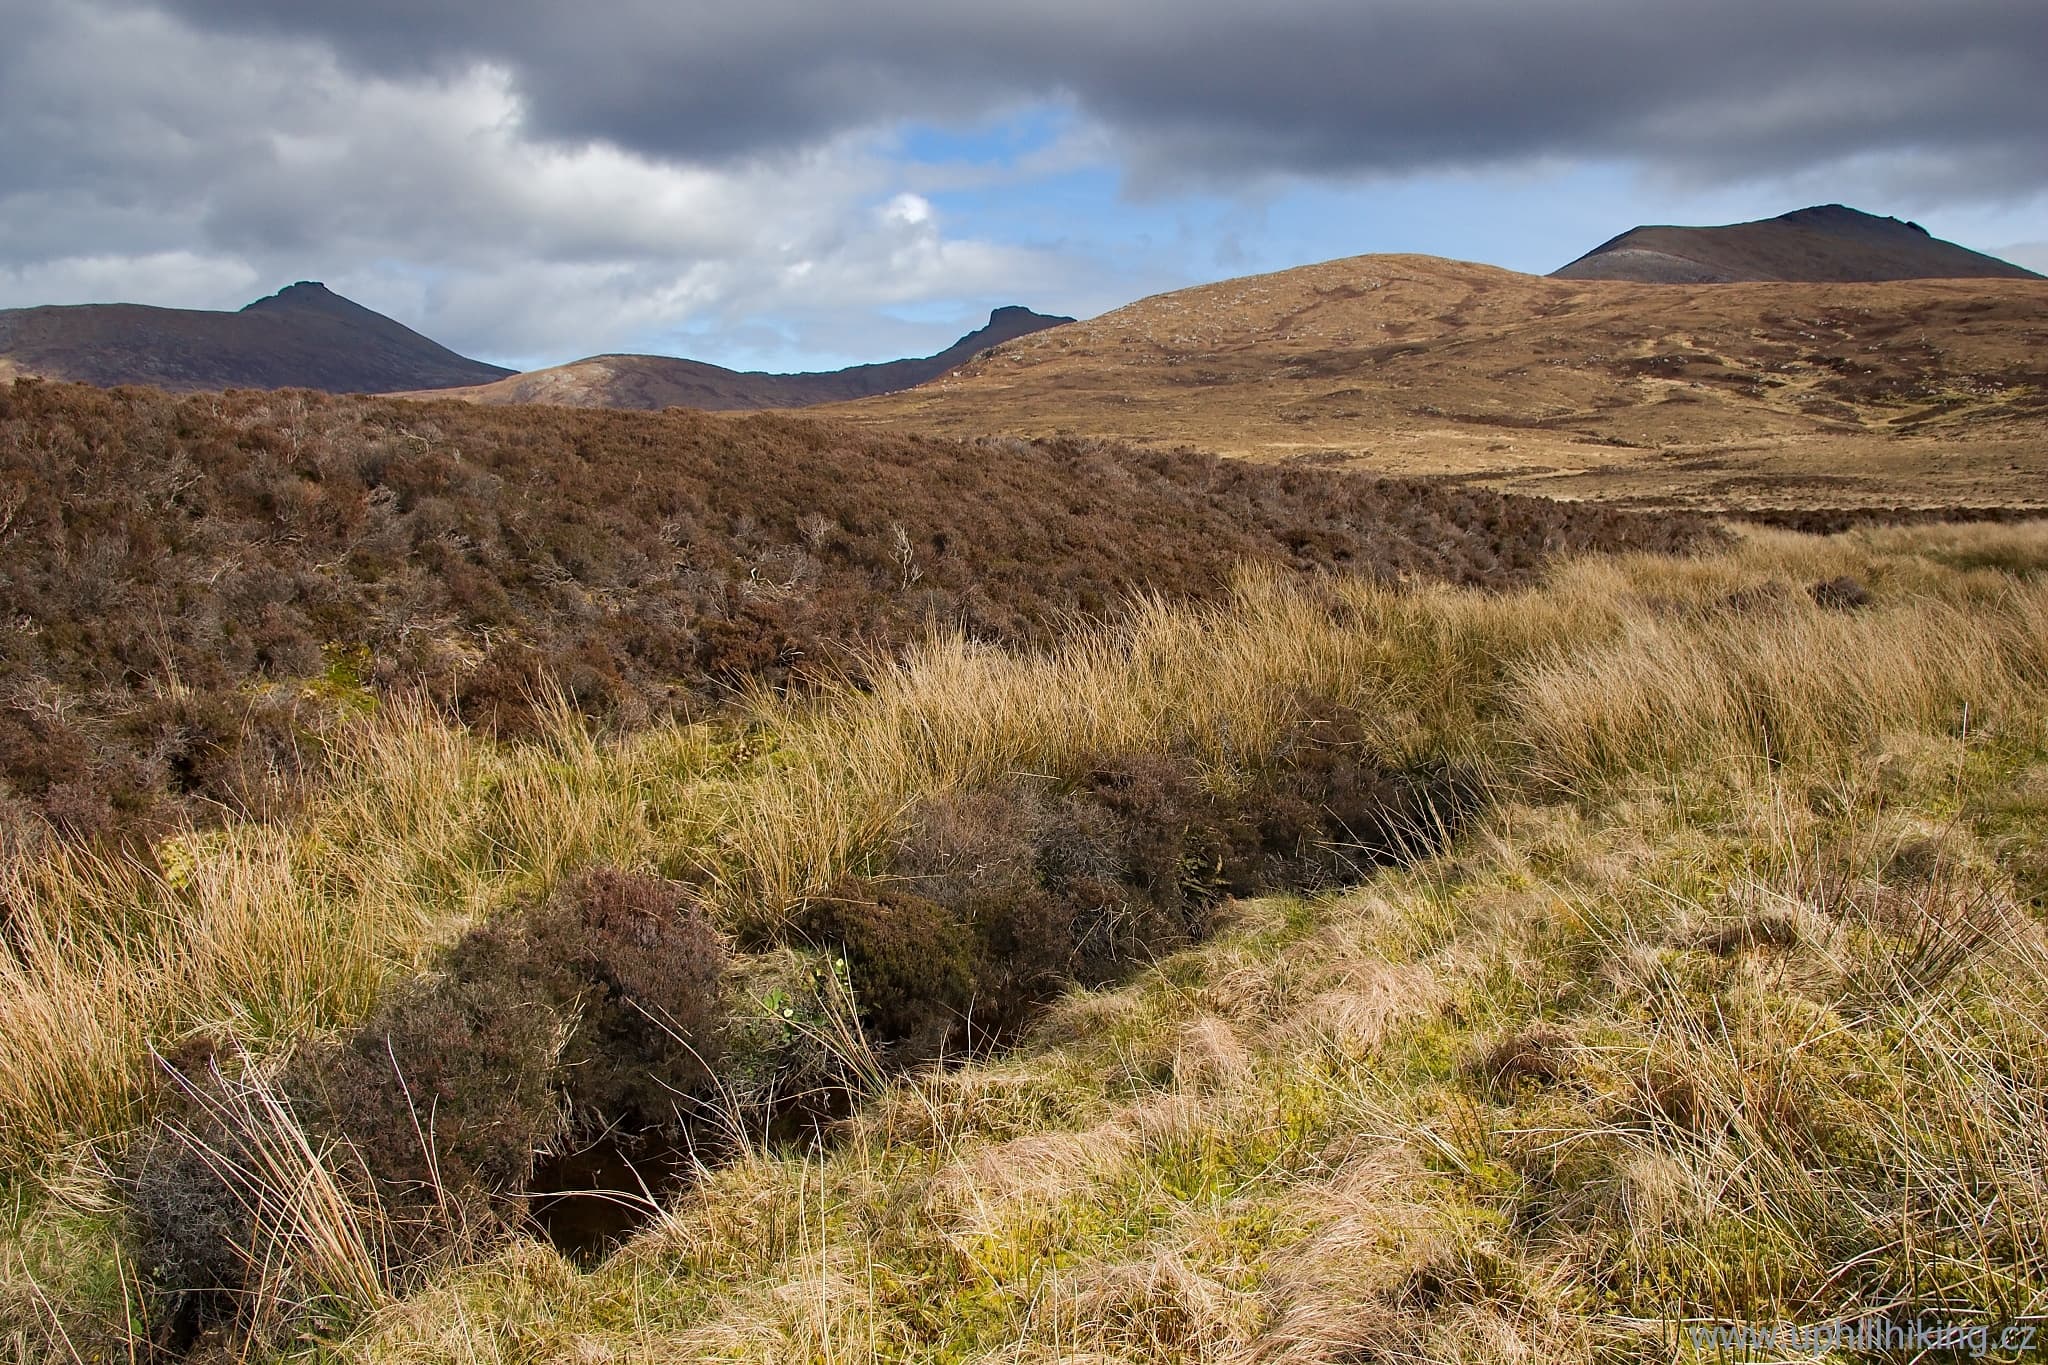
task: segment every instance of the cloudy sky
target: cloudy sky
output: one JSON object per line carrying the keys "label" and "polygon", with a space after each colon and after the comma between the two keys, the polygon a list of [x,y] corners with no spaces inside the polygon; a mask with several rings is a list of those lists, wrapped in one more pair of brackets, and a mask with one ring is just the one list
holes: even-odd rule
{"label": "cloudy sky", "polygon": [[470,354],[526,368],[606,350],[655,350],[745,367],[812,368],[935,351],[1006,302],[1086,316],[1165,288],[1367,251],[1421,251],[1546,272],[1637,222],[1727,222],[1833,200],[1921,221],[1937,234],[2048,271],[2048,35],[2037,0],[1293,0],[1036,0],[1024,5],[962,0],[597,0],[579,7],[548,0],[0,0],[0,306],[116,300],[229,308],[311,277]]}

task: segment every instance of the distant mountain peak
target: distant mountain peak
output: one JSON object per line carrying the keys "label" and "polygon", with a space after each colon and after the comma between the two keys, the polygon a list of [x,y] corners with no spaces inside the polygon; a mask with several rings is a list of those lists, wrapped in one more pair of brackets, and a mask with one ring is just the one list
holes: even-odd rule
{"label": "distant mountain peak", "polygon": [[1070,316],[1045,314],[1020,305],[1007,305],[992,309],[987,325],[960,338],[940,356],[948,356],[964,347],[976,351],[1019,336],[1076,320]]}
{"label": "distant mountain peak", "polygon": [[19,371],[100,384],[151,384],[174,390],[303,387],[345,392],[456,387],[492,381],[513,372],[463,357],[400,323],[333,292],[319,281],[301,280],[233,311],[149,308],[132,305],[75,305],[0,311],[0,360]]}
{"label": "distant mountain peak", "polygon": [[1900,219],[1894,216],[1881,216],[1838,203],[1831,203],[1794,210],[1765,222],[1789,224],[1822,231],[1894,234],[1907,231],[1931,240],[1931,234],[1919,223]]}
{"label": "distant mountain peak", "polygon": [[1805,282],[1872,282],[1921,278],[2039,278],[2033,271],[1934,237],[1919,223],[1869,213],[1836,202],[1802,208],[1768,219],[1717,226],[1645,225],[1626,231],[1552,274],[1560,278],[1656,283]]}
{"label": "distant mountain peak", "polygon": [[1801,223],[1823,222],[1840,219],[1853,221],[1898,222],[1897,218],[1885,218],[1836,202],[1793,210],[1778,216],[1774,221]]}
{"label": "distant mountain peak", "polygon": [[320,281],[300,280],[279,290],[275,293],[255,300],[243,307],[242,312],[283,308],[318,308],[331,310],[338,307],[357,308],[362,307],[329,289]]}

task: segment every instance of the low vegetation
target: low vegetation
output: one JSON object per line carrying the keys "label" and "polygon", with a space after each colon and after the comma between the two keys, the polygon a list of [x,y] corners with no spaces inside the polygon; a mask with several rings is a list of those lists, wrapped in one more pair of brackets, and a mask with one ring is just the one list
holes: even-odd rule
{"label": "low vegetation", "polygon": [[323,767],[331,718],[412,693],[494,734],[534,735],[536,696],[559,695],[577,712],[619,730],[706,712],[749,685],[786,686],[903,650],[936,629],[1015,647],[1045,647],[1076,613],[1100,617],[1142,592],[1194,603],[1222,601],[1238,566],[1507,586],[1559,551],[1683,548],[1706,535],[1698,519],[1607,511],[1306,469],[1264,470],[1203,456],[1144,454],[1091,442],[954,441],[878,435],[806,420],[408,403],[303,393],[182,396],[19,381],[0,396],[0,848],[34,842],[49,829],[76,842],[138,845],[190,818],[279,814]]}
{"label": "low vegetation", "polygon": [[[857,677],[600,737],[560,702],[519,739],[493,739],[429,705],[388,704],[334,732],[331,784],[284,818],[181,828],[144,864],[61,842],[6,865],[7,951],[0,955],[0,1161],[13,1210],[0,1234],[0,1337],[25,1358],[90,1358],[172,1348],[337,1360],[1726,1359],[1705,1332],[1769,1324],[2026,1323],[2048,1299],[2037,1229],[2048,1215],[2048,938],[2048,531],[2032,525],[1863,529],[1825,540],[1768,530],[1696,557],[1581,558],[1509,592],[1249,571],[1213,600],[1161,601],[1024,651],[953,635],[870,660]],[[544,1164],[596,1142],[658,1135],[703,1167],[616,1256],[582,1263],[533,1235]]]}

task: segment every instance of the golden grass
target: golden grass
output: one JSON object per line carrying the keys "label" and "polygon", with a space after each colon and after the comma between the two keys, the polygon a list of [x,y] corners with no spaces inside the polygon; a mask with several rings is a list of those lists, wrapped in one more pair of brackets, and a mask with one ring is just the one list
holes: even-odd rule
{"label": "golden grass", "polygon": [[[1225,784],[1324,699],[1364,713],[1384,759],[1451,756],[1482,768],[1505,805],[1451,857],[1334,903],[1246,912],[1241,929],[1115,993],[1070,1002],[1020,1056],[899,1085],[823,1160],[754,1155],[683,1198],[645,1240],[589,1281],[520,1246],[403,1304],[357,1295],[366,1323],[344,1354],[377,1359],[673,1358],[699,1351],[737,1359],[1321,1359],[1372,1351],[1480,1359],[1573,1358],[1636,1335],[1660,1301],[1713,1312],[1858,1312],[1925,1279],[1956,1302],[2033,1309],[2047,1272],[2019,1232],[2039,1215],[2048,1064],[2040,930],[1972,802],[2032,811],[2048,701],[2048,527],[1874,531],[1822,541],[1769,533],[1702,560],[1586,560],[1516,595],[1246,581],[1233,604],[1205,614],[1151,605],[1034,658],[937,641],[856,689],[752,703],[742,721],[597,741],[566,720],[545,745],[499,748],[400,708],[360,725],[334,792],[296,825],[183,835],[150,871],[58,855],[3,871],[15,951],[0,956],[0,1170],[52,1191],[15,1224],[0,1311],[27,1302],[28,1246],[71,1217],[86,1248],[108,1225],[65,1199],[80,1142],[118,1150],[151,1083],[150,1051],[202,1032],[266,1051],[359,1017],[384,983],[476,917],[589,861],[700,869],[729,925],[763,925],[885,846],[916,799],[1021,772],[1064,772],[1093,752],[1183,746]],[[1804,586],[1846,572],[1876,594],[1861,612],[1826,611]]]}
{"label": "golden grass", "polygon": [[335,787],[304,820],[287,828],[235,823],[166,840],[154,867],[60,850],[0,868],[12,950],[0,958],[0,1170],[19,1177],[66,1143],[120,1133],[133,1121],[137,1096],[153,1083],[150,1048],[168,1053],[194,1035],[267,1048],[360,1018],[391,971],[415,969],[423,953],[511,894],[548,884],[564,870],[601,860],[632,862],[653,846],[648,824],[669,815],[645,797],[649,771],[683,774],[716,761],[706,736],[668,731],[601,751],[572,724],[558,725],[555,744],[520,750],[494,748],[407,707],[345,732]]}
{"label": "golden grass", "polygon": [[1808,603],[1771,603],[1705,621],[1633,621],[1621,637],[1602,646],[1565,646],[1522,671],[1516,703],[1536,774],[1569,793],[1591,777],[1696,761],[1742,761],[1762,754],[1776,761],[1853,760],[1867,743],[1894,728],[1964,733],[1976,717],[2011,717],[2031,702],[2048,672],[2048,586],[2014,587],[2002,602],[1962,604],[1913,598],[1862,612],[1814,612]]}
{"label": "golden grass", "polygon": [[[1719,789],[1705,777],[1680,801],[1639,791],[1570,819],[1542,807],[1505,806],[1460,856],[1313,907],[1305,932],[1278,928],[1281,906],[1251,905],[1237,930],[1118,991],[1069,1003],[1018,1056],[899,1084],[825,1158],[757,1156],[677,1201],[661,1226],[593,1275],[564,1276],[543,1250],[516,1249],[373,1316],[338,1353],[343,1359],[1136,1360],[1221,1361],[1711,1359],[1686,1326],[1853,1323],[1869,1313],[2011,1323],[2048,1308],[2048,1261],[2038,1247],[2048,1165],[2048,944],[1968,827],[1947,831],[1948,871],[1900,870],[1866,831],[1901,801],[1876,774],[1829,817],[1789,804],[1784,784],[1751,776]],[[1813,937],[1702,947],[1702,923],[1786,906]],[[1501,1076],[1484,1064],[1510,1037],[1551,1062]],[[1328,1008],[1339,981],[1378,1005],[1361,1031]],[[1958,918],[1955,895],[1997,910]]]}
{"label": "golden grass", "polygon": [[[2044,284],[2008,281],[1903,281],[1880,284],[1639,285],[1535,278],[1489,267],[1418,256],[1365,256],[1185,289],[1013,341],[924,386],[819,409],[837,420],[938,434],[1088,435],[1279,462],[1304,455],[1340,458],[1376,474],[1456,477],[1506,492],[1703,508],[1873,506],[2041,506],[2048,456],[2039,439],[2038,381],[1962,392],[1953,376],[2004,371],[2032,355]],[[1823,363],[1823,352],[1858,356],[1853,378]],[[1941,354],[1894,345],[1902,327]]]}

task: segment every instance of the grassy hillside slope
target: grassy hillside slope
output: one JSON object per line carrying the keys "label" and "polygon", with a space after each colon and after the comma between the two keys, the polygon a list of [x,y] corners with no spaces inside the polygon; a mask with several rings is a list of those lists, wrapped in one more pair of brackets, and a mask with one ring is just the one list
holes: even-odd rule
{"label": "grassy hillside slope", "polygon": [[[299,821],[186,838],[173,874],[61,859],[9,870],[13,956],[0,958],[0,1094],[14,1211],[0,1243],[0,1312],[27,1352],[114,1351],[157,1332],[176,1295],[123,1177],[180,1110],[149,1045],[228,1098],[214,1129],[236,1162],[220,1226],[244,1228],[243,1298],[197,1340],[283,1357],[378,1360],[1709,1359],[1685,1326],[1852,1323],[1873,1315],[2009,1325],[2044,1310],[2048,1068],[2043,814],[2048,814],[2048,539],[2036,525],[1856,531],[1827,541],[1768,531],[1703,558],[1586,560],[1512,593],[1247,578],[1222,602],[1154,608],[1033,655],[940,641],[850,687],[759,703],[746,717],[593,742],[567,724],[545,745],[494,745],[421,712],[359,726],[351,779]],[[449,1221],[422,1245],[364,1164],[403,1156],[403,1145],[343,1147],[291,1090],[305,1055],[411,1056],[405,1000],[488,1000],[478,954],[591,899],[577,868],[657,875],[723,942],[721,1021],[693,1038],[830,1076],[861,1104],[818,1143],[756,1131],[744,1067],[709,1094],[752,1133],[623,1252],[587,1274],[513,1225]],[[947,957],[895,958],[858,914],[805,938],[819,906],[895,906],[933,944],[984,925],[990,886],[1122,926],[1173,905],[1208,909],[1124,987],[1070,993],[1009,1051],[937,1069],[895,1050],[905,980],[943,984]],[[1355,823],[1306,834],[1287,870],[1360,885],[1302,897],[1233,887],[1232,809],[1336,808],[1335,773],[1462,772],[1486,806],[1445,850],[1375,873]],[[533,1072],[573,1104],[591,1017],[571,1012],[534,1061],[507,1065],[498,1094]],[[469,1101],[453,1086],[413,1139],[455,1159],[482,1129],[438,1126]],[[452,1173],[439,1216],[471,1207]],[[964,946],[966,981],[997,964]]]}
{"label": "grassy hillside slope", "polygon": [[2038,360],[2048,336],[2048,281],[1953,280],[1860,284],[1637,284],[1543,278],[1424,256],[1361,256],[1177,291],[1005,345],[947,377],[906,392],[827,409],[850,420],[941,433],[1083,434],[1150,444],[1184,444],[1264,461],[1308,456],[1391,475],[1449,475],[1498,489],[1583,498],[1669,502],[1718,510],[1795,505],[2043,505],[2048,451],[2040,436],[2048,383]]}

